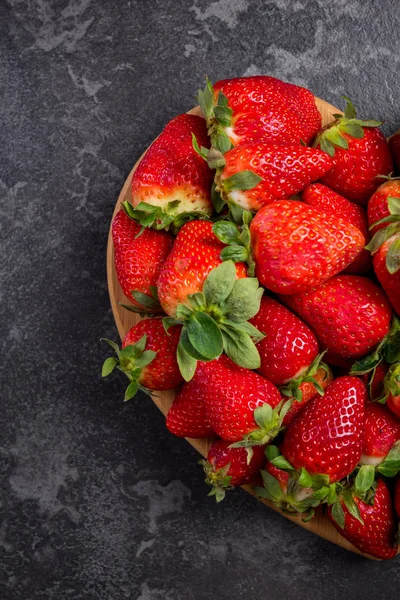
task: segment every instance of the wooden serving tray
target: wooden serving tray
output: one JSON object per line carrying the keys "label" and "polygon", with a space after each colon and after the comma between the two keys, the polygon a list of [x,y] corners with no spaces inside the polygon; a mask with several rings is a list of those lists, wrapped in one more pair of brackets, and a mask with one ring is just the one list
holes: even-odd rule
{"label": "wooden serving tray", "polygon": [[[127,303],[118,281],[114,265],[114,251],[110,226],[107,250],[107,271],[108,285],[112,309],[119,335],[123,339],[128,330],[141,319],[141,317],[121,307],[118,302]],[[371,557],[358,551],[355,547],[338,533],[327,517],[318,511],[315,517],[312,521],[305,523],[298,517],[293,517],[285,514],[268,500],[258,499],[269,507],[278,512],[284,517],[292,521],[306,529],[350,551],[361,554],[367,558]],[[141,159],[139,159],[130,173],[121,191],[115,207],[112,220],[120,209],[123,201],[131,199],[131,182],[132,176]],[[332,114],[343,112],[323,100],[316,98],[316,104],[322,116],[322,125],[324,126],[333,120]],[[157,392],[157,397],[151,398],[165,416],[175,396],[175,390],[161,392]],[[188,442],[203,456],[207,455],[211,440],[186,438]],[[196,107],[189,112],[189,114],[201,115],[200,107]],[[242,486],[246,491],[255,496],[250,486]]]}

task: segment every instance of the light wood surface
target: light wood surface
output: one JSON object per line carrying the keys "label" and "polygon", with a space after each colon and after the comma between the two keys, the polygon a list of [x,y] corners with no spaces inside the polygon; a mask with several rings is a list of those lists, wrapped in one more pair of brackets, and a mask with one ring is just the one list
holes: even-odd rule
{"label": "light wood surface", "polygon": [[[120,306],[118,302],[126,303],[127,301],[118,282],[114,265],[114,251],[110,227],[107,251],[107,277],[111,304],[117,328],[121,339],[134,324],[139,321],[140,317]],[[358,550],[338,533],[328,519],[319,512],[311,522],[305,523],[298,517],[291,517],[283,513],[267,500],[259,500],[288,519],[308,530],[346,549],[361,554]],[[165,392],[157,392],[157,397],[153,397],[154,402],[165,416],[174,398],[174,390]],[[321,113],[323,126],[332,121],[332,114],[342,112],[323,100],[316,98],[316,103]],[[124,200],[130,200],[131,196],[130,191],[132,175],[140,161],[140,158],[129,175],[121,191],[114,210],[113,217],[120,210],[121,204]],[[210,444],[208,440],[188,439],[187,440],[201,455],[206,456]],[[197,107],[188,112],[192,114],[201,115],[200,109]],[[249,486],[242,487],[254,496],[254,494]],[[204,497],[204,502],[211,502],[215,500]],[[365,555],[368,559],[372,557]],[[193,468],[197,468],[194,463]]]}

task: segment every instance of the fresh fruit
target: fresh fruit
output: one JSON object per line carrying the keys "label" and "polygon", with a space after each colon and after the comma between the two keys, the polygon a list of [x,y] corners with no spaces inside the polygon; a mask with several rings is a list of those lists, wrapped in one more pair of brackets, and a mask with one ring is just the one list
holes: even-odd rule
{"label": "fresh fruit", "polygon": [[173,223],[176,216],[185,213],[199,213],[204,216],[212,215],[211,190],[213,175],[207,165],[195,151],[192,144],[192,134],[202,146],[209,147],[206,123],[201,117],[185,114],[176,117],[169,122],[144,155],[132,176],[132,192],[131,207],[126,202],[125,206],[130,215],[143,225],[159,228],[169,227]]}
{"label": "fresh fruit", "polygon": [[213,487],[208,496],[215,496],[217,502],[220,502],[225,496],[226,490],[250,482],[255,478],[265,461],[264,446],[257,446],[253,448],[250,460],[246,448],[234,448],[230,447],[230,443],[222,440],[216,440],[210,447],[207,457],[207,461],[203,460],[199,463],[203,465],[206,476],[205,482]]}
{"label": "fresh fruit", "polygon": [[388,180],[381,184],[370,198],[368,202],[367,213],[370,230],[373,236],[379,229],[386,227],[387,223],[380,220],[388,218],[391,214],[395,215],[397,210],[397,214],[400,214],[400,179],[396,178],[389,178]]}
{"label": "fresh fruit", "polygon": [[256,76],[218,81],[214,87],[208,79],[204,90],[199,92],[199,103],[206,118],[212,143],[217,148],[224,152],[229,149],[229,145],[237,146],[244,143],[263,142],[286,144],[297,144],[310,142],[321,127],[321,116],[317,108],[312,93],[305,89],[267,76]]}
{"label": "fresh fruit", "polygon": [[306,324],[282,304],[264,294],[261,299],[260,311],[249,321],[260,331],[265,334],[264,339],[259,342],[257,346],[261,360],[259,371],[262,375],[277,386],[281,386],[293,379],[301,377],[307,370],[318,354],[318,343],[314,334]]}
{"label": "fresh fruit", "polygon": [[400,519],[400,476],[398,476],[396,481],[395,490],[395,502],[394,504],[396,513],[398,518]]}
{"label": "fresh fruit", "polygon": [[365,385],[358,377],[346,376],[335,379],[326,389],[324,396],[317,396],[308,402],[304,409],[289,425],[286,431],[282,446],[282,454],[296,470],[305,469],[311,475],[321,474],[329,476],[329,482],[334,483],[350,474],[359,462],[361,455],[363,440],[363,428],[364,410],[367,394]]}
{"label": "fresh fruit", "polygon": [[364,237],[358,228],[348,222],[334,216],[330,216],[302,202],[282,200],[265,207],[257,213],[250,226],[253,254],[256,267],[256,275],[262,285],[276,293],[291,295],[309,291],[313,287],[319,285],[348,266],[364,246]]}
{"label": "fresh fruit", "polygon": [[363,357],[376,347],[384,338],[389,330],[392,313],[391,308],[382,290],[370,280],[364,277],[353,275],[337,275],[311,291],[291,296],[281,296],[281,300],[307,323],[314,331],[323,349],[329,350],[324,359],[329,363],[349,366],[349,361]]}
{"label": "fresh fruit", "polygon": [[227,356],[223,355],[219,359],[205,364],[201,371],[202,375],[202,383],[206,390],[206,410],[209,422],[216,434],[223,439],[230,442],[237,442],[247,435],[249,444],[264,445],[279,432],[283,416],[279,410],[282,403],[282,399],[277,388],[270,382],[257,373],[237,366]]}
{"label": "fresh fruit", "polygon": [[290,382],[285,386],[280,389],[281,394],[288,400],[293,400],[292,404],[285,416],[283,420],[283,426],[287,426],[303,409],[309,400],[318,395],[323,395],[325,389],[333,380],[332,372],[328,365],[319,362],[319,357],[318,357],[303,376]]}
{"label": "fresh fruit", "polygon": [[167,334],[164,328],[161,318],[149,318],[141,321],[132,327],[126,335],[122,343],[121,351],[114,342],[105,339],[115,351],[118,358],[110,357],[104,363],[102,373],[103,377],[108,375],[116,368],[124,373],[130,381],[125,394],[125,400],[131,399],[139,389],[144,391],[153,390],[166,390],[174,388],[182,382],[182,378],[176,358],[177,347],[181,330],[179,326],[171,327]]}
{"label": "fresh fruit", "polygon": [[[318,183],[313,183],[302,191],[302,200],[308,204],[320,210],[349,222],[360,230],[367,242],[369,237],[366,213],[363,207],[349,200],[322,184]],[[354,260],[346,267],[345,272],[350,273],[360,274],[368,272],[372,267],[371,257],[366,249],[362,248]]]}
{"label": "fresh fruit", "polygon": [[391,366],[385,378],[384,383],[384,392],[386,395],[386,400],[388,408],[400,419],[400,363],[398,362]]}
{"label": "fresh fruit", "polygon": [[294,146],[282,146],[274,144],[254,143],[231,149],[223,155],[217,152],[209,155],[209,165],[217,168],[215,180],[216,184],[216,190],[220,193],[222,200],[232,207],[238,206],[243,209],[256,211],[278,199],[287,198],[299,192],[307,185],[323,176],[332,166],[331,158],[325,153],[319,150],[300,145]]}
{"label": "fresh fruit", "polygon": [[348,199],[361,204],[366,204],[368,200],[380,183],[378,175],[387,175],[393,171],[393,163],[388,144],[382,132],[377,127],[382,123],[371,120],[360,120],[356,118],[356,111],[350,100],[346,98],[346,106],[344,116],[335,115],[335,121],[320,132],[316,139],[315,146],[325,151],[333,158],[333,168],[321,178],[321,182]]}
{"label": "fresh fruit", "polygon": [[[374,244],[373,240],[368,247],[371,248],[374,255],[373,260],[374,271],[390,302],[396,313],[400,316],[400,225],[395,232],[374,251]],[[382,232],[386,232],[390,235],[389,226]],[[375,239],[376,245],[380,242]]]}
{"label": "fresh fruit", "polygon": [[[205,279],[212,270],[223,262],[220,255],[225,246],[214,234],[212,230],[212,223],[207,221],[199,220],[186,223],[180,230],[175,240],[173,248],[161,268],[157,283],[159,300],[164,311],[169,315],[174,316],[180,304],[187,304],[189,296],[202,291]],[[238,278],[246,277],[246,265],[239,262],[236,266],[236,273]]]}
{"label": "fresh fruit", "polygon": [[400,171],[400,130],[399,130],[393,134],[388,141],[389,145],[395,165],[396,165],[397,171]]}
{"label": "fresh fruit", "polygon": [[138,312],[163,312],[154,295],[154,291],[160,270],[173,246],[173,237],[166,232],[145,229],[141,234],[141,226],[128,217],[121,209],[116,215],[112,224],[112,237],[114,246],[116,274],[120,285],[126,297],[133,304],[132,309],[136,308]]}
{"label": "fresh fruit", "polygon": [[[357,548],[362,552],[381,559],[389,559],[394,557],[398,551],[395,545],[395,523],[392,502],[389,490],[383,480],[378,479],[375,494],[372,501],[368,503],[357,497],[353,497],[352,514],[344,502],[340,502],[342,509],[336,517],[332,506],[328,508],[328,517],[339,532]],[[359,518],[353,515],[359,513]]]}
{"label": "fresh fruit", "polygon": [[204,438],[208,438],[212,437],[214,433],[210,425],[207,417],[205,404],[206,398],[206,391],[201,383],[201,378],[200,373],[201,369],[200,366],[191,382],[185,382],[178,391],[167,414],[166,421],[166,426],[171,433],[179,437]]}
{"label": "fresh fruit", "polygon": [[376,402],[367,402],[365,409],[364,440],[360,464],[377,466],[383,462],[396,442],[400,439],[400,420],[383,405]]}

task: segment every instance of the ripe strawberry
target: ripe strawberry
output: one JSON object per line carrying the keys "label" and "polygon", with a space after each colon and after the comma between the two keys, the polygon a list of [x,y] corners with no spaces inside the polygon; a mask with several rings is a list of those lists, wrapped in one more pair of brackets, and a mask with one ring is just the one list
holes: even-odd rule
{"label": "ripe strawberry", "polygon": [[224,499],[226,490],[250,482],[255,478],[265,461],[264,446],[255,446],[249,461],[247,449],[241,447],[237,448],[230,447],[230,443],[222,440],[216,440],[211,446],[208,453],[207,460],[199,461],[203,466],[206,477],[205,482],[213,487],[208,496],[215,495],[217,503]]}
{"label": "ripe strawberry", "polygon": [[141,227],[126,215],[122,209],[116,215],[112,224],[112,236],[114,245],[115,265],[118,281],[125,295],[140,312],[162,312],[157,300],[152,296],[160,270],[172,248],[174,240],[172,236],[165,232],[159,232],[146,229],[140,235]]}
{"label": "ripe strawberry", "polygon": [[163,326],[162,318],[149,318],[141,321],[132,327],[126,335],[122,343],[121,351],[113,341],[106,340],[117,354],[117,358],[111,357],[106,360],[103,366],[102,377],[107,376],[116,368],[125,373],[130,382],[125,394],[125,400],[130,400],[137,392],[139,388],[144,391],[153,390],[167,390],[175,387],[181,383],[182,379],[176,359],[176,354],[181,328],[177,326],[172,327],[167,334]]}
{"label": "ripe strawberry", "polygon": [[391,366],[384,381],[384,391],[387,395],[387,400],[386,400],[388,408],[400,419],[400,363],[398,362]]}
{"label": "ripe strawberry", "polygon": [[206,391],[201,383],[201,378],[199,375],[201,370],[199,367],[194,377],[190,382],[184,383],[177,393],[173,402],[168,412],[166,420],[166,426],[171,433],[179,437],[204,438],[209,438],[213,436],[213,431],[209,423],[206,413],[205,403],[206,399]]}
{"label": "ripe strawberry", "polygon": [[346,376],[335,379],[326,389],[323,397],[317,396],[308,402],[303,411],[289,425],[286,431],[282,447],[282,454],[296,470],[305,468],[310,475],[320,474],[329,475],[330,484],[336,482],[350,474],[359,462],[362,449],[364,408],[367,395],[366,387],[360,379],[350,376]]}
{"label": "ripe strawberry", "polygon": [[[368,202],[367,214],[368,216],[368,222],[372,236],[380,229],[384,228],[387,224],[386,222],[377,224],[381,220],[390,216],[391,214],[395,214],[396,206],[400,206],[400,179],[390,179],[381,184],[370,198]],[[389,208],[389,200],[392,199],[392,212]]]}
{"label": "ripe strawberry", "polygon": [[335,520],[333,512],[333,507],[328,507],[328,516],[338,531],[357,548],[362,552],[381,559],[389,559],[394,557],[398,551],[394,541],[395,535],[395,525],[392,502],[388,488],[382,479],[378,479],[376,490],[372,503],[368,504],[359,498],[355,497],[354,502],[361,518],[361,522],[354,514],[354,508],[351,514],[344,502],[341,502],[343,516],[340,523]]}
{"label": "ripe strawberry", "polygon": [[259,331],[266,334],[265,338],[259,342],[257,346],[261,359],[260,373],[275,385],[280,386],[305,374],[318,354],[318,343],[314,334],[308,326],[282,304],[264,294],[261,300],[260,310],[250,321]]}
{"label": "ripe strawberry", "polygon": [[399,130],[389,138],[389,145],[392,155],[395,164],[398,171],[400,171],[400,130]]}
{"label": "ripe strawberry", "polygon": [[[189,222],[183,225],[177,236],[172,250],[161,268],[157,284],[160,303],[166,313],[172,316],[176,314],[176,310],[179,304],[186,304],[189,295],[202,291],[204,282],[208,274],[216,267],[222,263],[220,256],[221,252],[225,246],[214,234],[212,230],[212,223],[207,221],[200,220]],[[237,278],[246,277],[246,267],[244,263],[238,263],[236,266]]]}
{"label": "ripe strawberry", "polygon": [[[375,273],[381,285],[385,291],[396,313],[400,316],[400,226],[379,248],[374,255],[373,262]],[[383,231],[390,233],[389,226]],[[373,247],[373,240],[368,247]]]}
{"label": "ripe strawberry", "polygon": [[398,518],[400,519],[400,476],[398,476],[396,481],[395,490],[395,502],[394,504],[396,513]]}
{"label": "ripe strawberry", "polygon": [[[354,203],[324,185],[319,183],[315,183],[307,187],[302,193],[302,197],[303,201],[312,206],[331,215],[333,214],[350,223],[359,229],[367,242],[370,238],[368,231],[367,219],[365,211],[361,206]],[[345,272],[359,274],[364,273],[370,270],[372,266],[371,258],[367,250],[362,248],[351,264],[346,267]]]}
{"label": "ripe strawberry", "polygon": [[[383,392],[384,386],[384,380],[388,370],[388,366],[386,362],[382,361],[381,363],[377,364],[371,373],[366,373],[362,375],[362,379],[368,387],[369,397],[371,401],[374,401],[381,397]],[[353,369],[351,374],[357,374]]]}
{"label": "ripe strawberry", "polygon": [[[219,437],[230,442],[237,442],[245,436],[249,436],[249,446],[253,440],[256,445],[263,445],[279,432],[281,421],[279,410],[282,399],[277,388],[270,382],[257,373],[237,366],[227,357],[223,355],[219,359],[205,364],[201,371],[201,382],[206,390],[206,410],[210,425]],[[259,407],[263,407],[261,411],[255,412]]]}
{"label": "ripe strawberry", "polygon": [[321,365],[317,362],[316,367],[312,366],[308,371],[305,377],[300,377],[298,381],[295,380],[279,390],[288,400],[293,399],[293,403],[283,419],[283,426],[287,427],[301,411],[310,400],[318,395],[322,395],[327,386],[333,381],[333,377],[331,369],[326,364]]}
{"label": "ripe strawberry", "polygon": [[212,162],[209,156],[209,165],[217,168],[215,181],[216,189],[227,204],[255,211],[277,199],[287,198],[299,192],[307,185],[323,176],[332,166],[331,158],[325,153],[319,150],[298,145],[284,146],[273,144],[254,143],[234,148],[224,154],[213,152]]}
{"label": "ripe strawberry", "polygon": [[381,123],[373,120],[362,121],[356,118],[356,110],[348,98],[344,115],[335,115],[335,121],[317,136],[315,145],[328,153],[333,159],[333,168],[320,181],[335,191],[349,199],[360,204],[367,204],[368,199],[379,185],[378,175],[387,175],[393,171],[393,164],[388,144],[382,132],[377,128]]}
{"label": "ripe strawberry", "polygon": [[206,164],[193,148],[192,141],[192,133],[202,146],[209,147],[206,123],[201,117],[186,114],[182,114],[171,120],[146,152],[135,171],[132,178],[132,195],[131,206],[126,203],[126,209],[132,217],[145,226],[153,226],[157,228],[167,227],[173,222],[176,215],[183,213],[202,213],[206,215],[212,215],[211,190],[213,174]]}
{"label": "ripe strawberry", "polygon": [[400,420],[389,411],[385,406],[378,403],[367,402],[365,410],[364,439],[362,454],[360,464],[377,466],[383,462],[396,441],[400,440]]}
{"label": "ripe strawberry", "polygon": [[316,288],[304,293],[291,296],[281,296],[281,300],[307,323],[314,331],[322,347],[328,350],[326,357],[327,362],[339,365],[349,365],[349,359],[355,359],[365,356],[381,342],[389,330],[392,313],[391,307],[381,289],[368,279],[364,277],[353,275],[337,275]]}
{"label": "ripe strawberry", "polygon": [[327,280],[350,264],[362,248],[365,240],[360,230],[353,225],[333,215],[329,216],[313,207],[297,201],[286,201],[282,200],[265,207],[257,213],[250,226],[254,259],[256,266],[256,275],[263,286],[277,293],[288,295],[305,292]]}
{"label": "ripe strawberry", "polygon": [[[244,78],[238,78],[219,81],[212,87],[208,81],[204,92],[199,94],[199,100],[209,124],[215,127],[215,123],[230,136],[231,133],[236,134],[235,124],[224,121],[230,112],[220,110],[220,106],[227,106],[232,112],[234,117],[242,114],[246,120],[248,114],[256,114],[260,117],[266,116],[265,124],[266,134],[270,133],[273,138],[278,138],[282,144],[288,139],[288,143],[310,142],[317,133],[321,126],[321,116],[316,106],[314,96],[309,90],[266,76],[255,76]],[[284,138],[280,137],[277,131],[284,133]],[[235,146],[235,134],[232,141]],[[261,125],[256,125],[258,130]],[[211,111],[217,106],[217,110]]]}

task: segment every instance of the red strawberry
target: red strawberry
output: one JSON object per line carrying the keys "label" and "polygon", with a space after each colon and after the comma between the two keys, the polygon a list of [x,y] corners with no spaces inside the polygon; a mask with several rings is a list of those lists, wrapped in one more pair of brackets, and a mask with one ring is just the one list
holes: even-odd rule
{"label": "red strawberry", "polygon": [[141,321],[132,327],[126,335],[122,343],[122,350],[112,341],[106,340],[116,352],[118,358],[110,357],[105,361],[102,373],[103,377],[109,375],[116,367],[125,373],[130,382],[125,394],[125,400],[131,399],[139,389],[152,390],[167,390],[175,387],[182,382],[182,377],[177,363],[176,356],[177,347],[181,330],[180,326],[171,327],[167,335],[161,318],[149,318]]}
{"label": "red strawberry", "polygon": [[199,373],[200,374],[200,367],[191,381],[184,384],[177,393],[173,402],[168,412],[166,420],[166,426],[170,432],[179,437],[204,438],[212,437],[214,433],[207,418],[205,405],[206,397],[206,391],[201,384]]}
{"label": "red strawberry", "polygon": [[162,312],[160,306],[153,296],[153,291],[155,287],[160,270],[172,248],[174,240],[172,236],[165,232],[160,232],[146,229],[140,235],[141,227],[126,215],[121,209],[115,217],[112,224],[112,234],[115,256],[115,266],[118,280],[125,295],[138,309],[147,312]]}
{"label": "red strawberry", "polygon": [[[386,293],[396,313],[400,316],[400,226],[396,232],[395,228],[393,235],[383,242],[383,243],[376,252],[373,259],[373,264],[376,276]],[[389,226],[384,230],[390,234]],[[371,243],[368,247],[373,247],[373,240]]]}
{"label": "red strawberry", "polygon": [[[331,215],[335,215],[357,227],[363,235],[367,242],[369,237],[366,213],[362,207],[348,200],[344,197],[319,182],[309,186],[303,191],[302,196],[303,201],[312,206]],[[363,248],[349,266],[345,268],[345,272],[358,274],[367,272],[371,269],[372,265],[370,256],[367,250]]]}
{"label": "red strawberry", "polygon": [[391,366],[385,378],[384,385],[384,390],[387,395],[387,400],[386,400],[388,408],[400,419],[400,363],[398,362]]}
{"label": "red strawberry", "polygon": [[327,186],[351,200],[361,204],[366,204],[370,196],[380,184],[379,175],[387,175],[393,171],[393,164],[388,144],[382,132],[377,127],[382,123],[375,121],[361,121],[356,118],[356,112],[352,103],[346,98],[347,104],[344,117],[337,115],[334,122],[317,136],[316,145],[333,157],[333,168],[320,180]]}
{"label": "red strawberry", "polygon": [[395,164],[398,171],[400,171],[400,130],[399,130],[389,138],[389,145],[392,155]]}
{"label": "red strawberry", "polygon": [[273,144],[254,143],[234,148],[223,154],[214,153],[212,165],[218,167],[216,175],[216,189],[220,192],[222,199],[230,205],[239,206],[244,209],[257,210],[277,199],[286,198],[301,191],[305,186],[318,179],[332,167],[332,161],[327,154],[319,150],[298,145],[284,146]]}
{"label": "red strawberry", "polygon": [[249,321],[260,331],[266,334],[265,338],[259,342],[257,346],[261,359],[261,365],[259,372],[266,378],[277,386],[280,386],[295,378],[301,377],[308,369],[317,356],[318,352],[318,342],[312,330],[289,310],[278,302],[264,294],[261,300],[260,311]]}
{"label": "red strawberry", "polygon": [[[237,366],[223,354],[219,359],[205,364],[201,370],[202,376],[202,383],[206,390],[206,410],[210,425],[219,437],[230,442],[236,442],[249,434],[251,439],[260,444],[264,444],[278,433],[281,423],[278,412],[278,406],[282,400],[278,390],[273,384],[255,372]],[[257,422],[255,419],[255,409],[266,406]],[[254,437],[250,434],[254,432]]]}
{"label": "red strawberry", "polygon": [[293,294],[305,292],[327,280],[350,264],[362,248],[365,240],[360,230],[349,223],[333,215],[329,216],[313,207],[297,201],[279,201],[265,207],[257,213],[250,226],[256,274],[261,284],[274,292],[282,294]]}
{"label": "red strawberry", "polygon": [[303,411],[289,425],[286,431],[282,447],[282,454],[296,470],[305,468],[310,475],[321,474],[328,475],[331,483],[338,481],[351,473],[358,463],[361,455],[363,439],[363,428],[364,408],[367,395],[366,388],[363,382],[356,377],[346,376],[334,380],[326,389],[323,397],[317,396],[308,402]]}
{"label": "red strawberry", "polygon": [[359,498],[355,497],[354,502],[359,512],[362,522],[350,513],[344,502],[341,503],[343,514],[343,521],[341,525],[335,520],[332,507],[328,507],[328,516],[338,531],[357,548],[362,552],[380,559],[389,559],[394,557],[398,551],[394,541],[395,535],[395,525],[392,502],[389,490],[383,480],[379,478],[377,485],[375,494],[372,503],[368,504]]}
{"label": "red strawberry", "polygon": [[360,464],[377,466],[383,462],[396,441],[400,440],[400,420],[389,411],[385,406],[378,403],[367,402],[365,410],[364,441]]}
{"label": "red strawberry", "polygon": [[[384,380],[388,370],[388,366],[386,362],[382,361],[373,369],[372,374],[366,373],[361,376],[364,382],[368,387],[369,397],[371,401],[374,401],[381,397],[383,392]],[[353,369],[351,374],[357,374]]]}
{"label": "red strawberry", "polygon": [[251,482],[257,475],[263,464],[265,459],[264,446],[258,446],[254,447],[250,461],[248,458],[248,451],[244,448],[231,448],[230,443],[222,440],[217,440],[211,446],[208,453],[207,461],[199,461],[203,466],[206,476],[206,483],[212,486],[209,496],[215,495],[217,503],[225,497],[225,491],[230,488]]}
{"label": "red strawberry", "polygon": [[396,481],[395,490],[395,510],[398,518],[400,519],[400,476],[398,476]]}
{"label": "red strawberry", "polygon": [[290,383],[285,388],[281,389],[281,393],[285,395],[287,399],[293,398],[293,402],[290,409],[286,414],[283,420],[283,426],[289,425],[311,399],[318,395],[322,395],[321,391],[324,391],[327,386],[332,382],[333,378],[332,372],[327,365],[317,366],[309,370],[307,376],[294,383],[296,387],[294,390]]}
{"label": "red strawberry", "polygon": [[392,313],[390,305],[380,288],[367,278],[354,275],[337,275],[316,288],[306,293],[290,296],[281,296],[281,300],[304,320],[313,330],[323,348],[329,350],[325,360],[333,364],[348,365],[350,359],[355,359],[365,356],[381,342],[389,330]]}
{"label": "red strawberry", "polygon": [[[225,246],[212,232],[212,223],[207,221],[199,220],[186,223],[180,230],[176,238],[173,248],[161,269],[157,284],[160,303],[166,313],[170,315],[175,315],[178,304],[186,304],[188,296],[201,291],[207,275],[216,267],[222,263],[220,256],[221,252]],[[246,267],[244,263],[238,263],[236,266],[237,278],[246,277]]]}
{"label": "red strawberry", "polygon": [[371,234],[375,234],[380,229],[386,227],[387,223],[379,223],[377,226],[376,223],[382,219],[390,216],[391,212],[389,208],[388,201],[391,198],[399,203],[400,203],[400,179],[390,179],[382,183],[370,198],[368,202],[367,214],[368,216],[368,223],[371,230]]}
{"label": "red strawberry", "polygon": [[229,125],[223,129],[234,147],[255,143],[261,143],[287,145],[299,144],[304,135],[301,123],[296,115],[286,105],[282,105],[271,108],[262,114],[255,112],[238,113],[233,116]]}
{"label": "red strawberry", "polygon": [[[290,121],[286,123],[285,134],[298,143],[301,139],[306,143],[310,142],[317,133],[321,126],[321,116],[316,106],[313,94],[309,90],[279,80],[268,76],[252,76],[252,77],[221,80],[214,85],[214,100],[217,105],[220,91],[226,97],[227,103],[234,115],[241,114],[255,113],[261,115],[269,115],[269,125],[272,130],[271,123],[274,115],[276,123],[281,123],[282,115]],[[297,130],[296,121],[286,115],[293,114],[301,128],[301,135],[299,140]]]}
{"label": "red strawberry", "polygon": [[132,207],[126,206],[132,216],[144,225],[148,226],[153,225],[158,228],[167,227],[173,222],[175,216],[182,213],[202,212],[208,215],[212,215],[212,205],[210,196],[213,174],[204,161],[193,148],[192,141],[192,134],[196,136],[198,143],[205,147],[209,147],[206,123],[201,117],[186,114],[182,114],[170,121],[142,158],[132,177],[132,206],[138,208],[132,212]]}

